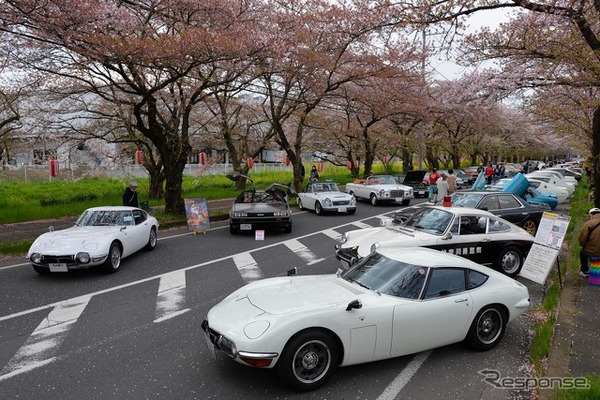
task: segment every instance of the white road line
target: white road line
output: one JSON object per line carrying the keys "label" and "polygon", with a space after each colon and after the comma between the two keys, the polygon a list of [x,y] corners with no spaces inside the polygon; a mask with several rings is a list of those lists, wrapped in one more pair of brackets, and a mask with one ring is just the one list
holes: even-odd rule
{"label": "white road line", "polygon": [[341,238],[342,234],[336,231],[333,228],[331,229],[324,230],[319,232],[323,234],[335,240],[339,240]]}
{"label": "white road line", "polygon": [[258,280],[264,278],[264,272],[259,268],[257,263],[249,252],[244,252],[233,256],[233,260],[243,280],[247,283]]}
{"label": "white road line", "polygon": [[356,221],[351,223],[351,224],[357,226],[362,229],[363,228],[372,228],[373,226],[360,221]]}
{"label": "white road line", "polygon": [[182,314],[190,310],[189,308],[185,308],[186,300],[186,271],[178,270],[171,273],[161,276],[158,291],[154,323],[158,323]]}
{"label": "white road line", "polygon": [[397,376],[377,399],[378,400],[394,400],[410,380],[416,373],[432,352],[431,350],[424,352],[418,353],[406,366],[401,373]]}
{"label": "white road line", "polygon": [[305,261],[307,265],[312,265],[325,259],[316,257],[318,256],[296,239],[290,239],[282,243],[286,246],[291,250],[299,257],[304,261]]}
{"label": "white road line", "polygon": [[45,317],[19,350],[14,355],[0,372],[0,381],[19,374],[53,362],[55,359],[54,355],[67,337],[72,327],[88,304],[92,296],[87,295],[69,300],[55,306],[51,312]]}

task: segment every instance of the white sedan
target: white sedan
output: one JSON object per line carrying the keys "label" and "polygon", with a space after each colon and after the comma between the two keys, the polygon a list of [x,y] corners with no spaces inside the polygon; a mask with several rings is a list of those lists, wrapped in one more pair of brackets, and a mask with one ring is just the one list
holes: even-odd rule
{"label": "white sedan", "polygon": [[38,237],[31,246],[27,254],[27,258],[31,263],[35,271],[39,273],[56,272],[66,272],[73,269],[81,269],[101,265],[106,272],[112,273],[118,271],[122,259],[144,248],[152,251],[157,245],[157,231],[159,224],[156,218],[140,208],[120,206],[106,206],[87,209],[81,214],[73,227],[61,230],[47,232]]}
{"label": "white sedan", "polygon": [[426,248],[384,248],[372,253],[350,269],[333,275],[293,276],[271,278],[253,282],[235,291],[211,309],[202,325],[209,349],[213,355],[219,350],[241,364],[263,368],[274,368],[283,382],[297,390],[312,390],[322,386],[338,367],[371,362],[415,353],[463,341],[478,351],[490,350],[500,342],[506,330],[506,324],[521,315],[530,305],[528,290],[524,285],[499,273],[460,257]]}
{"label": "white sedan", "polygon": [[536,178],[535,176],[528,176],[527,179],[531,186],[535,187],[539,192],[546,193],[550,193],[556,195],[559,203],[565,203],[569,196],[569,192],[567,188],[555,185]]}
{"label": "white sedan", "polygon": [[534,237],[523,229],[487,211],[470,208],[456,207],[426,206],[418,210],[403,223],[371,228],[366,228],[345,232],[336,247],[336,257],[346,265],[351,265],[367,255],[379,246],[404,247],[421,246],[460,255],[480,264],[488,265],[511,277],[517,276],[534,241]]}
{"label": "white sedan", "polygon": [[336,183],[330,182],[313,182],[308,184],[306,191],[298,194],[297,204],[300,209],[314,210],[316,214],[320,215],[326,212],[336,212],[354,214],[356,210],[356,198],[351,195],[340,191]]}

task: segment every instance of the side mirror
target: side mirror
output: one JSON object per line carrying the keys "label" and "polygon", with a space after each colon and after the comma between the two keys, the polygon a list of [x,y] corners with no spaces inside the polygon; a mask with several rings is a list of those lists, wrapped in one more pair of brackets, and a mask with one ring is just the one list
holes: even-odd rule
{"label": "side mirror", "polygon": [[349,311],[353,309],[358,309],[362,308],[362,303],[358,300],[354,300],[349,303],[346,309],[346,311]]}

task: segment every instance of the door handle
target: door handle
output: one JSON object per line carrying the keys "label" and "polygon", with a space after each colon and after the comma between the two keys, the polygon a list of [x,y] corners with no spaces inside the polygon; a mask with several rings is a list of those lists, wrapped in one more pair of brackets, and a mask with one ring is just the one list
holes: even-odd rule
{"label": "door handle", "polygon": [[468,299],[466,298],[462,299],[459,299],[455,300],[455,303],[460,303],[468,301]]}

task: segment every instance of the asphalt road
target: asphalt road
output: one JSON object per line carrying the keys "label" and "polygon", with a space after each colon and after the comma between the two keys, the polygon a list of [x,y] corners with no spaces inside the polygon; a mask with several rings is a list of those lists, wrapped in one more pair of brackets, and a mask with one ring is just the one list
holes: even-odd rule
{"label": "asphalt road", "polygon": [[[379,225],[380,217],[391,214],[397,207],[360,204],[355,215],[318,216],[310,212],[299,212],[294,215],[294,231],[290,234],[267,232],[265,240],[256,241],[253,234],[230,235],[228,226],[216,227],[205,234],[192,235],[184,229],[159,232],[159,244],[154,252],[142,252],[124,260],[118,273],[109,276],[97,271],[77,271],[65,274],[38,275],[25,263],[0,261],[0,397],[4,399],[30,398],[43,399],[229,399],[233,398],[256,399],[529,399],[529,393],[513,389],[499,389],[484,380],[483,370],[496,370],[504,378],[527,377],[530,319],[525,314],[509,325],[503,342],[490,352],[479,353],[457,344],[414,355],[363,365],[340,368],[325,386],[311,393],[296,393],[281,385],[273,371],[248,368],[223,357],[211,358],[199,326],[210,307],[251,279],[285,275],[288,268],[297,267],[299,274],[334,273],[340,265],[333,252],[336,239],[345,231],[369,225]],[[533,304],[537,305],[541,299],[542,286],[523,280],[529,288]]]}

